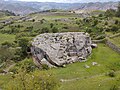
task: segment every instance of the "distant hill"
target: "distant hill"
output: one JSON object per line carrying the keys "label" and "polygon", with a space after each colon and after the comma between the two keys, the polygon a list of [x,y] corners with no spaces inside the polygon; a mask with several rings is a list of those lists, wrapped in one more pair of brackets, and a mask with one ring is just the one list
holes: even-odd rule
{"label": "distant hill", "polygon": [[87,11],[92,10],[105,10],[111,8],[115,9],[118,3],[119,2],[106,2],[102,3],[98,2],[94,3],[58,3],[48,2],[50,3],[46,2],[28,2],[12,1],[4,1],[0,2],[0,10],[8,10],[13,12],[17,14],[27,14],[35,12],[44,11],[42,10],[57,9],[72,10],[89,10]]}
{"label": "distant hill", "polygon": [[4,10],[0,10],[0,18],[7,16],[15,16],[15,14],[7,10],[3,11]]}

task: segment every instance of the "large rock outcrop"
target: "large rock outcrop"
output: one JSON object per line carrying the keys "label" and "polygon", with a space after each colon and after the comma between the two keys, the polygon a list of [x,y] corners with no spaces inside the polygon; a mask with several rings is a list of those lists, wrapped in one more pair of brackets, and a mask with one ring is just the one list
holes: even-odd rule
{"label": "large rock outcrop", "polygon": [[49,65],[57,66],[61,66],[65,64],[72,63],[78,61],[82,61],[86,60],[86,58],[90,55],[92,51],[92,47],[91,46],[92,44],[91,39],[89,35],[89,34],[82,32],[68,32],[66,33],[47,33],[38,35],[36,38],[35,37],[32,43],[31,51],[34,58],[37,62],[41,63],[46,60],[47,61],[49,62],[45,62]]}

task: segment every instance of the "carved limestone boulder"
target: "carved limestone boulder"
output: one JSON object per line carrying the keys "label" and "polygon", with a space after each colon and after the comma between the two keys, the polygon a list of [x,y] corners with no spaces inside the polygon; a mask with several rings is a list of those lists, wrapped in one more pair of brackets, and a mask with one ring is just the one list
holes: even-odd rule
{"label": "carved limestone boulder", "polygon": [[91,39],[88,33],[80,32],[67,32],[65,33],[49,33],[41,34],[34,38],[33,42],[32,40],[32,45],[31,50],[32,54],[36,61],[42,64],[42,60],[44,61],[46,60],[48,65],[59,66],[63,66],[64,64],[73,63],[78,61],[82,61],[86,60],[86,58],[90,55],[92,51],[92,47],[91,46],[92,44]]}

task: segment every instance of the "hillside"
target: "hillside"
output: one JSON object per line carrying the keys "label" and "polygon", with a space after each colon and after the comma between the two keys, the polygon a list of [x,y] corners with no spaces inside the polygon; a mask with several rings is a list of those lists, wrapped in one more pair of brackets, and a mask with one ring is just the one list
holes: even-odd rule
{"label": "hillside", "polygon": [[[55,9],[44,11],[33,13],[22,16],[23,15],[17,16],[2,12],[0,14],[0,72],[0,89],[5,90],[119,90],[120,88],[120,4],[116,10],[110,9],[106,11],[95,10],[88,14],[79,14],[74,12],[79,11],[80,7],[79,9],[73,8],[77,11],[61,10],[57,10]],[[66,46],[61,46],[60,50],[64,50],[63,48],[70,45],[72,45],[73,50],[69,48],[72,53],[74,48],[72,44],[71,44],[71,40],[67,39],[72,37],[66,36],[68,35],[62,36],[58,34],[54,37],[53,33],[66,33],[64,32],[74,32],[72,33],[82,32],[89,33],[90,37],[91,37],[92,43],[96,45],[96,48],[93,47],[91,54],[85,58],[85,61],[81,62],[80,61],[76,62],[71,62],[70,64],[66,64],[61,67],[55,67],[51,68],[45,64],[41,64],[40,60],[35,56],[38,52],[39,57],[43,57],[39,54],[44,51],[43,50],[36,48],[32,54],[31,47],[35,47],[32,44],[34,38],[36,41],[36,47],[40,43],[49,48],[49,45],[53,49],[48,49],[50,50],[54,49],[56,51],[59,46],[56,46],[54,43],[58,43],[58,39],[64,39],[64,43],[69,42],[69,44],[65,44]],[[80,50],[86,50],[87,53],[89,49],[84,48],[78,49],[73,52],[78,52],[79,49],[79,54],[81,56],[83,55]],[[46,34],[45,35],[41,42],[36,36],[42,34]],[[51,39],[48,41],[53,43],[48,45],[44,40],[49,40],[48,37]],[[49,57],[45,56],[44,55],[44,60],[49,60]],[[51,36],[56,39],[52,39],[47,33],[52,33]],[[79,43],[84,43],[81,41],[76,44],[83,46]],[[70,58],[62,57],[62,58],[70,60]],[[19,2],[14,2],[17,9],[17,3]],[[67,52],[68,49],[66,49],[62,52]],[[71,53],[64,53],[70,56]],[[46,56],[46,51],[45,53],[41,53]],[[87,40],[85,43],[90,42]],[[88,5],[87,7],[93,7]],[[74,42],[75,38],[72,38]],[[57,53],[52,55],[58,55]],[[23,3],[22,1],[18,3]],[[84,7],[85,11],[87,9]],[[50,3],[53,4],[55,3]],[[92,4],[94,7],[93,3]],[[60,59],[61,61],[61,56]]]}
{"label": "hillside", "polygon": [[47,3],[41,2],[28,2],[12,1],[4,1],[0,3],[0,10],[8,10],[13,12],[17,14],[27,14],[35,12],[44,11],[42,10],[56,9],[71,10],[88,10],[86,11],[93,10],[105,10],[111,8],[115,9],[117,5],[117,2],[106,2],[102,3],[98,2],[94,3],[54,3],[50,2],[52,3],[46,2]]}
{"label": "hillside", "polygon": [[15,16],[15,14],[6,10],[7,11],[1,10],[0,13],[0,18],[6,17],[9,16]]}

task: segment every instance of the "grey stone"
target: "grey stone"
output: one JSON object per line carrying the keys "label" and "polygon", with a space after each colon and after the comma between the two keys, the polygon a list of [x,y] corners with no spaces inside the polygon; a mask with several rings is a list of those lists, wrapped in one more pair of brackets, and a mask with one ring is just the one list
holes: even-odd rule
{"label": "grey stone", "polygon": [[92,62],[93,67],[94,66],[99,64],[96,62]]}
{"label": "grey stone", "polygon": [[91,47],[93,48],[97,48],[97,44],[92,44]]}
{"label": "grey stone", "polygon": [[86,68],[90,68],[91,67],[87,65],[83,66]]}
{"label": "grey stone", "polygon": [[63,66],[65,64],[73,63],[79,61],[86,60],[86,58],[90,55],[92,51],[92,47],[91,46],[92,44],[91,39],[88,33],[80,32],[69,32],[65,33],[47,33],[38,35],[32,42],[32,46],[31,49],[32,55],[37,58],[38,61],[42,62],[43,57],[47,61],[54,66]]}

